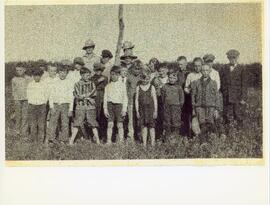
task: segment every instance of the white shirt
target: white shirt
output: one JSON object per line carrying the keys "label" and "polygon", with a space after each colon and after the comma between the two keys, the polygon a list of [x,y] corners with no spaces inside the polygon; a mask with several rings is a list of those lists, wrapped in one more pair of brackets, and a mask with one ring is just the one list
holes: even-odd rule
{"label": "white shirt", "polygon": [[76,70],[72,71],[69,71],[69,72],[66,78],[69,80],[70,80],[70,82],[73,86],[74,88],[75,83],[79,81],[81,78],[80,71]]}
{"label": "white shirt", "polygon": [[239,64],[234,64],[236,65],[231,65],[230,68],[231,73],[237,66]]}
{"label": "white shirt", "polygon": [[212,80],[216,81],[217,84],[217,88],[219,91],[220,87],[220,79],[219,72],[212,68],[211,67],[211,71],[209,75]]}
{"label": "white shirt", "polygon": [[128,101],[127,92],[125,83],[124,83],[119,80],[115,82],[111,82],[105,87],[104,98],[104,110],[107,111],[107,103],[109,102],[123,104],[123,111],[125,112],[127,111],[127,107]]}
{"label": "white shirt", "polygon": [[44,80],[48,77],[49,77],[49,73],[46,71],[45,70],[42,76],[41,77],[42,82]]}
{"label": "white shirt", "polygon": [[28,84],[27,89],[27,95],[28,103],[34,105],[39,105],[46,104],[47,102],[46,88],[44,82],[41,81],[39,82],[32,81]]}
{"label": "white shirt", "polygon": [[44,86],[45,84],[46,90],[47,99],[49,102],[49,100],[51,93],[53,85],[59,78],[58,76],[55,76],[55,78],[52,78],[49,76],[47,77],[43,80]]}
{"label": "white shirt", "polygon": [[55,103],[59,104],[68,103],[70,104],[69,109],[69,111],[72,111],[73,107],[73,101],[74,99],[73,94],[73,90],[74,86],[69,82],[71,81],[67,79],[61,80],[60,78],[56,78],[58,79],[53,83],[51,93],[49,99],[50,108],[53,108],[54,104]]}
{"label": "white shirt", "polygon": [[200,79],[202,77],[202,73],[200,72],[196,73],[198,72],[193,72],[189,74],[188,74],[185,84],[185,88],[190,88],[190,84],[194,81]]}

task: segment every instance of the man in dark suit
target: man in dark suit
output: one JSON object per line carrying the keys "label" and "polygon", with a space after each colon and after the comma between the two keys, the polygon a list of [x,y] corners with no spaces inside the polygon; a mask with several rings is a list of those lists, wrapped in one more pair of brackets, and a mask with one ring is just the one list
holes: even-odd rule
{"label": "man in dark suit", "polygon": [[220,71],[221,79],[221,91],[223,95],[224,113],[224,119],[226,123],[230,123],[234,120],[236,120],[239,128],[240,128],[244,125],[242,123],[245,116],[245,108],[247,96],[247,90],[245,72],[244,67],[238,64],[238,60],[240,53],[234,49],[230,49],[226,54],[228,59],[230,63],[225,65],[225,67]]}

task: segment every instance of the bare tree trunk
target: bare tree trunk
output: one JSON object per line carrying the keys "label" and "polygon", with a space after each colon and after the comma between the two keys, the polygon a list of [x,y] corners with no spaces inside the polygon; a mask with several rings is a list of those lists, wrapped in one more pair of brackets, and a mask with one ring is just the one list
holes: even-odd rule
{"label": "bare tree trunk", "polygon": [[120,56],[122,44],[124,33],[124,29],[123,12],[123,6],[121,3],[119,6],[118,20],[119,18],[119,33],[118,40],[116,48],[115,59],[115,65],[120,65]]}

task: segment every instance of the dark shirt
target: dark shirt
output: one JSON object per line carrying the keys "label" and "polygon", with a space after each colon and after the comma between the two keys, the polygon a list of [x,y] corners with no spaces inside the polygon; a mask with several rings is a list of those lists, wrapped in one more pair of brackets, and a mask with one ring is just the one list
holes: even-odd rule
{"label": "dark shirt", "polygon": [[161,92],[162,100],[164,104],[171,105],[180,105],[182,106],[184,102],[184,93],[182,87],[178,84],[173,84],[167,83],[162,87]]}

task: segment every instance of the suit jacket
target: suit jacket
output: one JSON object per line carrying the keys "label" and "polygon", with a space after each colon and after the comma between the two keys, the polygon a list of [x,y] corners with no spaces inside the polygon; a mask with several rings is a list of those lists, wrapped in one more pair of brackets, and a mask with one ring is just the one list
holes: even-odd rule
{"label": "suit jacket", "polygon": [[247,89],[245,72],[243,66],[239,65],[239,64],[235,67],[233,71],[230,70],[230,64],[226,64],[224,68],[220,71],[221,81],[221,91],[223,95],[223,101],[224,105],[228,104],[229,103],[237,103],[241,101],[242,100],[246,100],[247,96]]}

